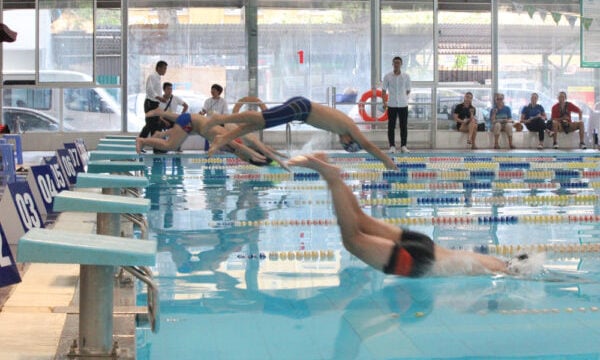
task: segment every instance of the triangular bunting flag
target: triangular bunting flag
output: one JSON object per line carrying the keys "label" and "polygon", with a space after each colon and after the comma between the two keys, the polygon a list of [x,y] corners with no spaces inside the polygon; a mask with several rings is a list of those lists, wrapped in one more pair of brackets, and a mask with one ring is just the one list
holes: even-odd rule
{"label": "triangular bunting flag", "polygon": [[558,23],[559,23],[562,16],[562,14],[560,13],[555,12],[551,12],[552,17],[555,23],[558,25]]}
{"label": "triangular bunting flag", "polygon": [[586,17],[582,18],[582,23],[586,31],[589,30],[590,27],[593,21],[593,19],[591,18],[584,18]]}
{"label": "triangular bunting flag", "polygon": [[534,7],[530,5],[526,5],[524,8],[527,12],[529,14],[530,18],[533,18],[533,16],[535,13],[535,9]]}
{"label": "triangular bunting flag", "polygon": [[514,8],[517,13],[521,13],[523,10],[523,4],[515,2],[512,3]]}
{"label": "triangular bunting flag", "polygon": [[571,27],[575,27],[574,26],[578,18],[577,16],[566,16],[568,22]]}
{"label": "triangular bunting flag", "polygon": [[545,10],[538,10],[539,15],[543,22],[544,21],[545,21],[547,15],[547,11]]}

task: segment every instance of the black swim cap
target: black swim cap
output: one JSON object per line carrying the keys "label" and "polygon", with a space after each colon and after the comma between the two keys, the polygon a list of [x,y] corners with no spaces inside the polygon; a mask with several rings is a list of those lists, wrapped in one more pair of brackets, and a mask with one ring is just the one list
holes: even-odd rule
{"label": "black swim cap", "polygon": [[342,143],[342,147],[343,147],[345,151],[353,153],[362,150],[362,147],[356,142],[352,140],[348,143]]}

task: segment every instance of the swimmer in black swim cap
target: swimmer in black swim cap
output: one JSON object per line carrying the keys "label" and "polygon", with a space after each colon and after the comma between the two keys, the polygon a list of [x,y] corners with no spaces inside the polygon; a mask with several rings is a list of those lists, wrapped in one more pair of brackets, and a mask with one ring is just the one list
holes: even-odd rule
{"label": "swimmer in black swim cap", "polygon": [[341,143],[345,151],[352,153],[362,150],[362,148],[359,144],[352,140],[350,142],[346,143]]}

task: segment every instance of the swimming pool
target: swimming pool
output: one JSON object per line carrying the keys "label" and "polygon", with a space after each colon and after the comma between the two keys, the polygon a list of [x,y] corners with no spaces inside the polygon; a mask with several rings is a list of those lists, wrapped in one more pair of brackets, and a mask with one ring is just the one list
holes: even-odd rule
{"label": "swimming pool", "polygon": [[277,167],[258,168],[242,164],[229,157],[206,158],[199,154],[147,159],[151,184],[145,193],[153,205],[149,214],[150,237],[158,240],[156,276],[160,289],[160,332],[154,335],[143,323],[137,330],[137,359],[321,359],[510,358],[591,359],[600,357],[600,263],[599,158],[593,152],[513,153],[424,153],[395,157],[401,171],[385,171],[381,164],[365,156],[331,154],[332,161],[344,167],[347,181],[367,213],[391,223],[426,233],[443,246],[488,252],[507,257],[525,251],[545,250],[544,272],[520,278],[502,276],[403,278],[377,273],[343,249],[327,189],[312,170],[297,168],[290,175]]}

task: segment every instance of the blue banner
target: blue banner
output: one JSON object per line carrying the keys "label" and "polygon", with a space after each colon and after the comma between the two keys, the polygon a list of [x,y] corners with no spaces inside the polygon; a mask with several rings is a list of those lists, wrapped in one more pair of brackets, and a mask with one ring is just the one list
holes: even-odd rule
{"label": "blue banner", "polygon": [[8,242],[0,223],[1,248],[0,255],[0,287],[2,287],[14,284],[21,282],[21,279]]}

